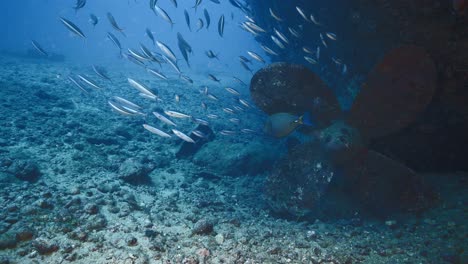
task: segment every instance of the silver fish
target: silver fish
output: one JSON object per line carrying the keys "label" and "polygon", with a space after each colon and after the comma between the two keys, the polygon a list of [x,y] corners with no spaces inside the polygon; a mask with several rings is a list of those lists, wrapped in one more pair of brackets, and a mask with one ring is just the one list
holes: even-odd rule
{"label": "silver fish", "polygon": [[204,53],[206,54],[208,58],[212,59],[215,58],[219,60],[218,55],[213,52],[212,50],[209,50]]}
{"label": "silver fish", "polygon": [[195,83],[194,82],[190,77],[184,75],[180,75],[180,78],[186,81],[191,84]]}
{"label": "silver fish", "polygon": [[220,116],[213,114],[209,114],[206,116],[210,119],[216,119]]}
{"label": "silver fish", "polygon": [[156,41],[157,46],[161,49],[161,50],[167,57],[168,58],[174,63],[176,63],[177,59],[174,53],[170,48],[170,47],[163,43],[159,41]]}
{"label": "silver fish", "polygon": [[297,11],[305,21],[310,22],[309,18],[307,17],[304,11],[304,10],[297,6],[296,5],[296,9]]}
{"label": "silver fish", "polygon": [[120,42],[117,38],[116,36],[109,32],[107,32],[107,36],[114,44],[115,45],[119,48],[120,51],[120,53],[122,48]]}
{"label": "silver fish", "polygon": [[100,77],[109,81],[111,81],[110,77],[107,74],[106,70],[104,68],[94,65],[92,67],[94,72]]}
{"label": "silver fish", "polygon": [[97,16],[93,14],[90,14],[90,20],[89,20],[90,22],[93,26],[94,27],[98,24],[99,20]]}
{"label": "silver fish", "polygon": [[337,40],[337,37],[335,33],[330,32],[326,32],[326,36],[330,39],[333,40]]}
{"label": "silver fish", "polygon": [[79,79],[80,79],[87,84],[92,87],[96,89],[101,89],[101,87],[99,86],[92,80],[88,77],[81,75],[77,75]]}
{"label": "silver fish", "polygon": [[236,133],[235,131],[229,130],[221,130],[219,133],[222,135],[228,136],[235,135]]}
{"label": "silver fish", "polygon": [[184,14],[186,22],[187,25],[190,31],[192,31],[191,27],[190,18],[189,14],[188,14],[187,10],[184,10]]}
{"label": "silver fish", "polygon": [[278,56],[278,53],[277,53],[268,47],[264,45],[261,45],[261,48],[267,53],[271,55]]}
{"label": "silver fish", "polygon": [[297,38],[301,38],[301,34],[296,30],[294,28],[288,27],[289,32],[295,37]]}
{"label": "silver fish", "polygon": [[226,90],[230,93],[234,95],[239,96],[240,94],[236,89],[229,87],[225,87]]}
{"label": "silver fish", "polygon": [[130,101],[118,96],[113,96],[112,99],[113,100],[117,102],[122,105],[125,105],[131,108],[136,109],[142,109],[142,107]]}
{"label": "silver fish", "polygon": [[171,0],[171,1],[175,7],[176,9],[178,6],[178,4],[176,0]]}
{"label": "silver fish", "polygon": [[210,25],[210,20],[211,22],[210,16],[207,10],[208,9],[204,9],[204,15],[206,22],[206,29],[208,29]]}
{"label": "silver fish", "polygon": [[238,99],[239,103],[240,103],[246,107],[249,108],[251,107],[249,103],[248,105],[248,102],[240,98]]}
{"label": "silver fish", "polygon": [[68,79],[77,87],[83,92],[87,94],[90,92],[84,87],[80,84],[80,82],[71,76],[68,76]]}
{"label": "silver fish", "polygon": [[156,96],[149,88],[142,84],[130,78],[127,78],[128,81],[130,85],[142,93],[152,96],[156,97]]}
{"label": "silver fish", "polygon": [[86,4],[86,0],[77,0],[75,7],[74,8],[76,13],[79,9],[80,9],[84,7]]}
{"label": "silver fish", "polygon": [[66,26],[68,30],[69,30],[73,33],[83,38],[87,38],[86,37],[79,27],[75,25],[75,24],[68,20],[62,17],[60,17],[61,22]]}
{"label": "silver fish", "polygon": [[250,68],[244,61],[240,61],[240,62],[243,67],[243,68],[252,73],[253,73],[252,69],[250,69]]}
{"label": "silver fish", "polygon": [[284,49],[285,49],[285,47],[283,43],[281,43],[281,41],[275,37],[276,36],[271,35],[271,38],[273,41],[279,48]]}
{"label": "silver fish", "polygon": [[150,38],[153,43],[154,46],[155,44],[155,40],[153,35],[150,29],[148,27],[146,30],[146,35]]}
{"label": "silver fish", "polygon": [[219,79],[215,76],[212,74],[208,74],[209,79],[210,79],[216,82],[220,82],[220,79]]}
{"label": "silver fish", "polygon": [[175,111],[165,110],[167,111],[164,111],[165,114],[171,117],[178,118],[191,118],[191,116],[186,114]]}
{"label": "silver fish", "polygon": [[175,123],[163,115],[157,112],[153,112],[153,114],[157,119],[166,124],[172,126],[178,126]]}
{"label": "silver fish", "polygon": [[196,0],[195,3],[196,4],[192,7],[195,8],[195,13],[197,11],[198,5],[199,7],[202,2],[202,0]]}
{"label": "silver fish", "polygon": [[308,62],[314,65],[318,63],[316,60],[308,56],[304,56],[304,59]]}
{"label": "silver fish", "polygon": [[222,109],[223,111],[230,114],[234,114],[235,113],[233,109],[225,107],[225,108]]}
{"label": "silver fish", "polygon": [[218,32],[221,37],[223,37],[224,32],[225,20],[224,15],[221,15],[221,16],[218,22]]}
{"label": "silver fish", "polygon": [[202,19],[198,19],[197,22],[197,32],[201,30],[202,28],[203,30],[204,24],[204,23]]}
{"label": "silver fish", "polygon": [[164,80],[165,80],[169,79],[163,74],[158,71],[157,71],[153,69],[147,68],[147,70],[146,68],[147,72],[155,76]]}
{"label": "silver fish", "polygon": [[171,138],[171,135],[168,134],[158,129],[147,124],[143,124],[143,127],[147,130],[152,133],[160,136],[166,138]]}
{"label": "silver fish", "polygon": [[177,64],[170,59],[164,55],[162,55],[163,57],[166,61],[166,62],[170,64],[173,69],[175,69],[178,74],[181,75],[181,73],[180,69]]}
{"label": "silver fish", "polygon": [[254,59],[260,62],[265,63],[265,61],[261,56],[256,53],[251,51],[247,51],[248,54]]}
{"label": "silver fish", "polygon": [[219,100],[215,95],[208,93],[207,96],[208,98],[213,100],[218,101]]}
{"label": "silver fish", "polygon": [[322,26],[321,25],[316,19],[312,13],[310,16],[310,20],[315,24],[318,26]]}
{"label": "silver fish", "polygon": [[187,135],[183,133],[182,132],[175,129],[172,129],[172,131],[176,136],[185,141],[191,143],[195,143],[195,141]]}
{"label": "silver fish", "polygon": [[270,15],[276,20],[279,22],[281,22],[284,20],[281,18],[273,12],[272,8],[269,8]]}
{"label": "silver fish", "polygon": [[328,46],[324,38],[322,33],[319,34],[322,44],[325,45],[323,46],[327,48]]}
{"label": "silver fish", "polygon": [[114,111],[120,114],[128,116],[132,116],[137,115],[134,111],[125,109],[121,106],[110,100],[109,99],[108,103]]}
{"label": "silver fish", "polygon": [[171,24],[171,28],[173,27],[174,23],[170,17],[165,10],[156,5],[155,8],[155,9],[164,20]]}
{"label": "silver fish", "polygon": [[280,32],[275,28],[274,31],[277,36],[287,44],[289,44],[289,40],[287,39],[285,35]]}
{"label": "silver fish", "polygon": [[265,33],[266,31],[266,30],[262,28],[255,23],[254,22],[246,21],[245,23],[248,27],[257,32],[261,33]]}
{"label": "silver fish", "polygon": [[34,48],[41,54],[45,56],[48,56],[47,52],[34,40],[31,41],[31,42]]}
{"label": "silver fish", "polygon": [[126,37],[126,36],[122,28],[120,28],[115,19],[113,15],[109,12],[107,12],[107,17],[111,25],[115,30],[119,31],[122,35]]}

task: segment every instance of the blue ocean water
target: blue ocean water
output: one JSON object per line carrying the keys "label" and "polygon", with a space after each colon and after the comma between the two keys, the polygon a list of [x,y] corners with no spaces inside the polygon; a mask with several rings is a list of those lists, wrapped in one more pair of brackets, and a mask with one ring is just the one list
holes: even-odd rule
{"label": "blue ocean water", "polygon": [[467,105],[467,1],[418,1],[194,0],[25,0],[0,2],[0,206],[0,263],[461,263],[467,263],[467,176],[468,114]]}

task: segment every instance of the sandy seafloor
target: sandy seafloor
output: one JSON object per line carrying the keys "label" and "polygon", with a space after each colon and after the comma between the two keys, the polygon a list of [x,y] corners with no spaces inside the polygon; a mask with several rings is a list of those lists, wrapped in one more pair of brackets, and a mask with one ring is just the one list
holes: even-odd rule
{"label": "sandy seafloor", "polygon": [[[215,73],[223,82],[220,86],[203,76],[191,76],[197,84],[192,86],[177,80],[161,81],[134,67],[128,71],[108,69],[113,83],[101,80],[93,74],[89,65],[80,67],[57,63],[49,63],[4,55],[0,57],[0,125],[0,263],[282,263],[467,263],[467,179],[464,173],[426,176],[437,180],[442,200],[433,208],[419,216],[364,219],[357,215],[351,219],[304,221],[285,220],[271,214],[262,196],[262,189],[266,169],[280,154],[284,144],[258,135],[238,132],[243,128],[259,130],[261,126],[258,109],[246,109],[232,114],[223,111],[222,107],[232,107],[236,102],[222,87],[236,87],[248,101],[248,89],[232,81],[230,73]],[[147,113],[160,109],[177,110],[205,119],[208,113],[220,115],[218,119],[209,120],[217,137],[191,159],[175,159],[180,144],[180,140],[160,138],[141,128],[144,121],[169,132],[169,127],[160,125],[154,117],[123,117],[111,111],[106,99],[113,95],[119,95],[143,105]],[[70,72],[87,74],[105,88],[84,95],[66,79]],[[158,89],[162,102],[151,102],[138,97],[137,92],[127,84],[126,77],[131,77]],[[16,179],[11,170],[18,164],[36,164],[41,173],[39,180],[32,183]],[[149,171],[149,184],[131,185],[122,180],[126,176],[143,175]],[[199,91],[204,83],[221,101],[210,101]],[[188,132],[197,125],[188,121],[177,120],[179,130]],[[223,136],[218,133],[223,129],[238,131],[235,135]],[[207,102],[208,110],[200,108],[201,100]],[[240,118],[240,124],[230,122],[230,118]],[[182,97],[178,104],[174,99],[175,93]]]}

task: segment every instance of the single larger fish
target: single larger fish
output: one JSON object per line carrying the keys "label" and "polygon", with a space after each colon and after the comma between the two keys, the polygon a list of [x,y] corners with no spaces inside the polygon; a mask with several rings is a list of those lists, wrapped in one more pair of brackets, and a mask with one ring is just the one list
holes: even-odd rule
{"label": "single larger fish", "polygon": [[295,130],[298,126],[305,125],[312,126],[314,125],[311,119],[310,114],[307,113],[302,116],[299,116],[288,113],[277,113],[268,117],[264,127],[264,132],[277,138],[284,137],[288,135]]}
{"label": "single larger fish", "polygon": [[188,58],[188,53],[190,53],[192,52],[192,48],[189,44],[183,37],[179,32],[177,33],[178,45],[179,49],[181,52],[189,68],[190,66],[190,64]]}
{"label": "single larger fish", "polygon": [[120,28],[115,19],[113,15],[109,12],[107,12],[107,17],[111,25],[115,30],[119,31],[122,35],[126,37],[126,36],[122,28]]}
{"label": "single larger fish", "polygon": [[218,32],[221,37],[223,37],[224,31],[225,21],[225,19],[224,15],[221,15],[220,19],[219,17],[218,26]]}
{"label": "single larger fish", "polygon": [[62,17],[60,17],[61,22],[66,26],[68,30],[69,30],[76,35],[77,35],[83,38],[87,38],[86,37],[80,28],[70,21]]}
{"label": "single larger fish", "polygon": [[204,9],[204,15],[206,23],[206,28],[208,29],[210,25],[210,20],[211,22],[210,16],[207,10],[208,9]]}

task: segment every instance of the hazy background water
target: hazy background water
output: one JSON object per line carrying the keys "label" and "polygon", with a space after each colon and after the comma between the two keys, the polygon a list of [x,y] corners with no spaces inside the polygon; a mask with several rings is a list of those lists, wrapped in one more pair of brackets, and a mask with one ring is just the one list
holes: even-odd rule
{"label": "hazy background water", "polygon": [[[77,1],[71,0],[22,0],[20,1],[2,1],[0,11],[0,33],[2,37],[0,44],[0,50],[23,53],[32,48],[31,39],[37,40],[47,52],[66,55],[67,60],[77,64],[109,64],[122,63],[117,47],[107,38],[107,32],[112,32],[121,41],[124,52],[129,48],[139,49],[139,43],[142,43],[153,51],[161,52],[158,47],[152,46],[151,40],[145,35],[145,29],[149,28],[157,40],[161,41],[171,47],[179,59],[183,59],[177,47],[177,31],[193,46],[193,56],[189,56],[193,69],[187,70],[185,62],[179,62],[182,71],[186,73],[192,72],[223,71],[244,74],[249,73],[239,65],[238,55],[248,56],[245,51],[250,50],[263,54],[262,50],[251,35],[241,29],[238,25],[245,20],[243,14],[226,1],[216,5],[210,1],[204,1],[197,11],[193,8],[195,1],[178,1],[177,9],[170,1],[158,1],[158,6],[166,10],[174,22],[173,28],[165,21],[150,10],[148,1],[138,0],[109,0],[87,1],[86,6],[77,12],[72,8]],[[60,21],[59,17],[67,18],[81,28],[88,39],[85,40],[73,35]],[[198,17],[205,21],[203,13],[205,7],[211,16],[211,23],[209,29],[204,28],[196,33]],[[119,25],[128,37],[123,36],[112,28],[106,16],[106,12],[111,12]],[[224,13],[226,23],[223,39],[218,35],[217,28],[218,19]],[[210,49],[219,54],[220,61],[207,59],[205,51]],[[91,13],[95,14],[100,19],[98,24],[94,29],[88,20]],[[192,32],[187,27],[184,16],[184,8],[190,13]]]}

